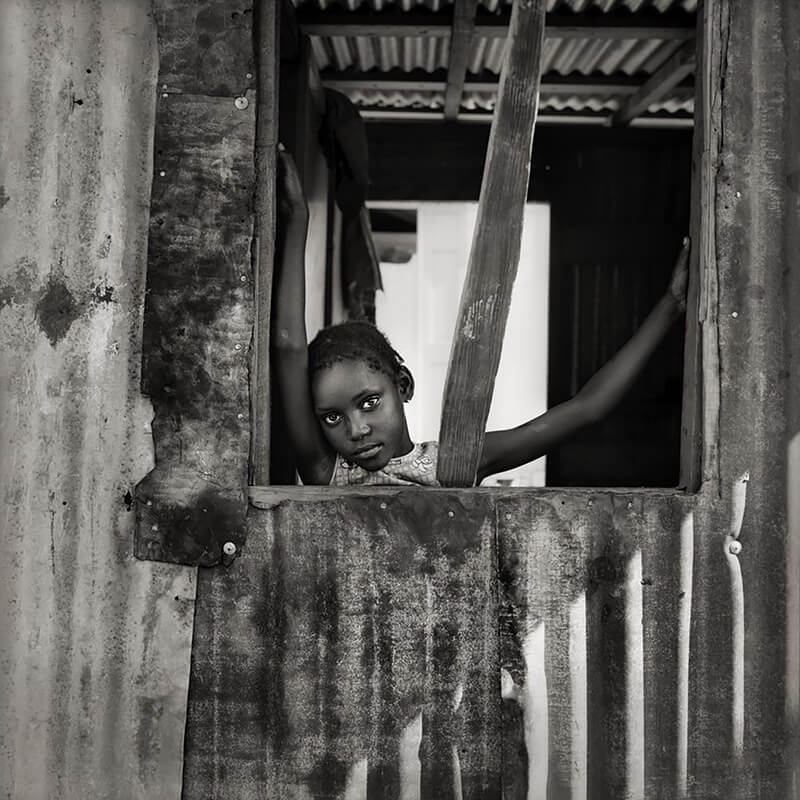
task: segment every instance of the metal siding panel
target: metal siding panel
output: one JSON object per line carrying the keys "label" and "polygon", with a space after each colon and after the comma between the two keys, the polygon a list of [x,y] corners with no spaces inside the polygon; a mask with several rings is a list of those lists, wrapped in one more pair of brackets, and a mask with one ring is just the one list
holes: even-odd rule
{"label": "metal siding panel", "polygon": [[[678,565],[677,554],[690,543],[680,534],[682,522],[694,500],[678,493],[638,492],[596,492],[575,490],[567,492],[527,493],[498,501],[498,547],[501,579],[513,625],[503,623],[502,663],[515,685],[513,692],[523,705],[530,796],[555,798],[673,796],[678,758],[674,723],[685,695],[677,681],[687,682],[688,676],[677,668],[679,643],[687,644],[688,630],[674,584],[671,562],[654,572],[668,551]],[[526,637],[531,638],[543,623],[545,634],[544,665],[547,691],[526,685],[537,674],[536,647],[526,647]],[[511,743],[507,758],[514,758],[516,736],[504,728],[504,741]],[[666,670],[658,657],[663,653],[674,653],[675,666]],[[544,762],[539,751],[543,724],[547,729]],[[656,759],[666,741],[667,752]]]}
{"label": "metal siding panel", "polygon": [[56,3],[11,1],[0,4],[0,115],[5,121],[0,199],[0,351],[0,416],[3,523],[0,575],[3,643],[0,667],[0,785],[4,795],[23,798],[148,797],[178,798],[195,584],[193,570],[139,562],[132,558],[133,526],[129,491],[152,464],[148,403],[139,395],[139,368],[156,69],[156,36],[148,2],[77,0]]}
{"label": "metal siding panel", "polygon": [[165,91],[231,97],[245,94],[246,88],[255,89],[255,72],[253,54],[252,8],[237,6],[215,0],[153,0],[154,16],[159,33],[159,86]]}
{"label": "metal siding panel", "polygon": [[203,574],[199,588],[187,757],[185,797],[363,797],[378,798],[422,784],[422,797],[444,797],[455,781],[454,752],[459,756],[462,797],[479,799],[496,796],[500,766],[497,613],[492,496],[482,493],[374,490],[367,494],[301,489],[269,510],[252,510],[246,551],[230,570]]}
{"label": "metal siding panel", "polygon": [[137,556],[144,558],[202,564],[219,562],[223,542],[230,541],[239,546],[243,538],[250,434],[249,409],[249,354],[253,328],[253,284],[251,261],[255,118],[253,102],[241,110],[230,97],[161,93],[159,97],[156,136],[157,155],[152,200],[143,347],[143,387],[154,403],[153,433],[157,451],[156,468],[137,486]]}

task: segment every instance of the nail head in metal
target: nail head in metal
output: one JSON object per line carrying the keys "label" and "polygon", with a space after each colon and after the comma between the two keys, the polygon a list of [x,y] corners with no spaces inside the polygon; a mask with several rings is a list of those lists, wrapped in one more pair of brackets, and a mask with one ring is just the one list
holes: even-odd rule
{"label": "nail head in metal", "polygon": [[244,417],[243,413],[238,413],[237,415],[237,419],[243,419]]}
{"label": "nail head in metal", "polygon": [[165,177],[166,173],[165,171],[161,170],[159,173],[160,177]]}
{"label": "nail head in metal", "polygon": [[237,343],[237,344],[234,345],[234,349],[238,351],[239,350],[241,350],[241,345]]}
{"label": "nail head in metal", "polygon": [[384,511],[387,507],[387,503],[385,502],[381,502],[380,504],[380,508]]}
{"label": "nail head in metal", "polygon": [[162,94],[162,98],[166,98],[168,97],[168,93],[164,92]]}
{"label": "nail head in metal", "polygon": [[234,99],[234,104],[237,109],[242,110],[246,109],[249,105],[249,102],[246,96],[239,96]]}
{"label": "nail head in metal", "polygon": [[247,276],[245,275],[240,276],[240,282],[246,282],[247,280]]}
{"label": "nail head in metal", "polygon": [[742,550],[742,544],[737,540],[735,540],[730,543],[729,548],[729,552],[734,555],[739,555]]}
{"label": "nail head in metal", "polygon": [[222,551],[224,555],[228,556],[232,556],[236,554],[237,549],[235,543],[228,541],[223,544]]}
{"label": "nail head in metal", "polygon": [[453,516],[454,518],[454,513],[451,509],[449,512],[448,510],[448,517],[452,518]]}
{"label": "nail head in metal", "polygon": [[151,527],[151,530],[154,531],[158,531],[158,526],[157,524],[153,524]]}
{"label": "nail head in metal", "polygon": [[247,79],[251,79],[253,77],[252,73],[248,73],[250,72],[246,73],[246,77]]}
{"label": "nail head in metal", "polygon": [[737,311],[733,311],[731,314],[732,317],[734,318],[738,318],[738,313]]}

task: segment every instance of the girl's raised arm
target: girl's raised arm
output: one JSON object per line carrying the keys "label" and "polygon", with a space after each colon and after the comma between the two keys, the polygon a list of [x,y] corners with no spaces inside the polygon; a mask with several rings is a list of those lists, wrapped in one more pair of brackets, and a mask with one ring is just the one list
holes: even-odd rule
{"label": "girl's raised arm", "polygon": [[294,446],[299,475],[305,484],[327,484],[333,472],[335,454],[324,438],[313,408],[308,371],[307,334],[305,324],[305,248],[309,216],[307,204],[293,159],[285,149],[279,145],[277,162],[279,247],[276,269],[272,321],[271,348],[290,437]]}
{"label": "girl's raised arm", "polygon": [[646,362],[667,331],[684,310],[688,271],[689,239],[685,238],[667,291],[634,335],[609,362],[596,373],[573,398],[550,409],[540,416],[513,429],[486,433],[477,476],[477,484],[490,475],[512,469],[540,457],[586,425],[600,420],[612,409],[630,387]]}

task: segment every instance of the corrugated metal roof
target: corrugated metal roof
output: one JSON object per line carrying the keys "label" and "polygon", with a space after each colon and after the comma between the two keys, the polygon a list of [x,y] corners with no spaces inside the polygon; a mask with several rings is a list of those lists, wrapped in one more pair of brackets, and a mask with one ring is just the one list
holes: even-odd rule
{"label": "corrugated metal roof", "polygon": [[[682,45],[680,40],[603,37],[601,28],[595,36],[559,38],[546,36],[542,68],[543,74],[594,76],[640,76],[643,82],[663,65]],[[310,39],[318,69],[336,73],[347,70],[361,72],[399,70],[405,72],[446,70],[449,62],[449,37],[314,36]],[[683,11],[694,13],[698,0],[549,0],[546,11],[556,13],[611,12],[625,10],[633,13],[647,11],[650,20],[653,12]],[[443,108],[443,92],[393,91],[362,91],[340,88],[358,105],[382,108]],[[475,34],[467,73],[475,74],[500,73],[504,57],[505,38]],[[553,96],[544,92],[540,100],[540,108],[567,108],[577,111],[618,109],[623,98],[599,92],[591,95]],[[439,12],[452,5],[452,0],[401,0],[400,4],[378,0],[347,0],[346,8],[351,11],[411,11],[420,7]],[[693,99],[685,88],[676,88],[648,109],[652,113],[693,113]],[[462,97],[462,109],[490,109],[494,106],[491,92],[477,94],[466,91]],[[328,0],[295,0],[296,6],[323,10],[343,7]],[[492,12],[510,4],[511,0],[491,0],[483,5]]]}
{"label": "corrugated metal roof", "polygon": [[[695,12],[697,8],[697,0],[548,0],[546,7],[547,13],[560,12],[582,13],[588,11],[612,12],[620,9],[636,13],[650,9],[663,13],[675,9]],[[323,10],[345,6],[348,10],[371,9],[376,11],[399,10],[406,11],[425,8],[436,12],[454,5],[454,0],[390,0],[292,0],[296,6],[311,5]],[[489,11],[494,11],[511,5],[514,0],[482,0],[481,5]]]}
{"label": "corrugated metal roof", "polygon": [[180,798],[196,570],[140,561],[132,558],[133,522],[129,492],[150,466],[153,456],[148,427],[152,410],[139,388],[141,326],[152,164],[156,39],[151,0],[69,0],[45,4],[8,0],[0,4],[0,118],[15,121],[4,128],[0,166],[0,549],[0,796],[19,798]]}

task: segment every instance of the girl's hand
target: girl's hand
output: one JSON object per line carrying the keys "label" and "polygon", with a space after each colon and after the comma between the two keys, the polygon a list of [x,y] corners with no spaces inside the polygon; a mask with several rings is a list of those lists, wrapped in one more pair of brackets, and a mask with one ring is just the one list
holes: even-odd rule
{"label": "girl's hand", "polygon": [[686,310],[686,297],[688,282],[688,270],[690,246],[690,241],[689,237],[685,237],[683,241],[683,245],[676,262],[669,285],[669,294],[674,300],[682,312]]}
{"label": "girl's hand", "polygon": [[279,143],[277,157],[277,185],[278,217],[281,224],[288,226],[293,224],[305,226],[308,222],[309,214],[308,207],[298,172],[292,156],[283,146]]}

